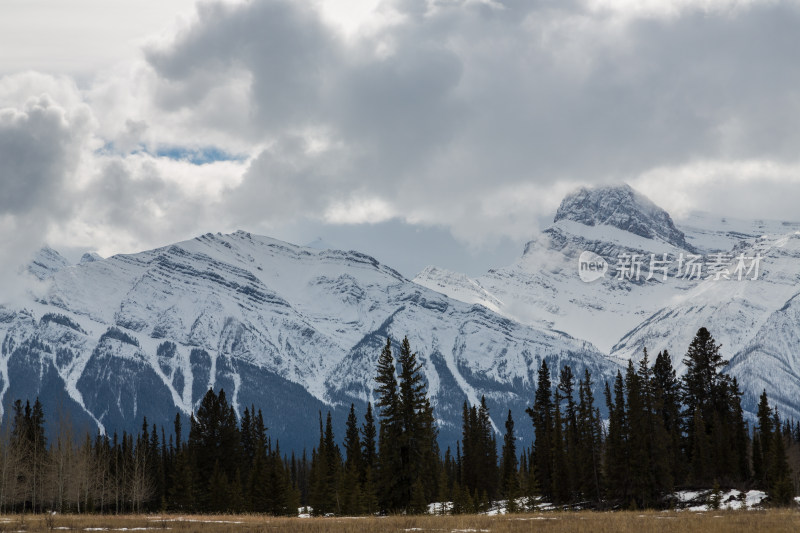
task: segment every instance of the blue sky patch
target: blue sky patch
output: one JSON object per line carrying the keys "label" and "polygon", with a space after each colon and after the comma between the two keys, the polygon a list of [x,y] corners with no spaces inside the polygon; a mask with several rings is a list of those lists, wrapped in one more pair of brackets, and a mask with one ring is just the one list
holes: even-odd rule
{"label": "blue sky patch", "polygon": [[108,142],[96,152],[99,154],[108,155],[112,154],[123,155],[131,155],[141,153],[149,154],[155,157],[162,157],[174,160],[185,161],[195,165],[202,165],[222,161],[243,161],[247,159],[247,156],[242,154],[233,154],[213,146],[194,148],[176,146],[162,147],[154,151],[152,151],[142,146],[126,154],[124,154],[117,150],[113,142]]}

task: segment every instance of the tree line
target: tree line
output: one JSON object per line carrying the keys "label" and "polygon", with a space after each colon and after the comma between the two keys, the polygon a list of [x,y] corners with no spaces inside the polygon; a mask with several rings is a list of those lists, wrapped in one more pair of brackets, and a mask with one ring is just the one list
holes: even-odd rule
{"label": "tree line", "polygon": [[473,405],[463,403],[462,437],[454,449],[439,450],[436,421],[418,358],[406,338],[395,351],[389,338],[378,357],[374,405],[367,403],[362,421],[351,404],[342,442],[336,441],[330,412],[319,416],[319,443],[309,452],[285,454],[270,438],[260,410],[250,405],[239,418],[223,392],[208,391],[191,417],[186,437],[179,413],[169,431],[145,421],[137,434],[86,436],[81,442],[64,423],[51,443],[45,437],[45,414],[38,399],[32,404],[15,401],[0,444],[0,512],[41,511],[117,513],[151,511],[212,512],[251,512],[294,516],[302,506],[315,515],[352,515],[385,512],[473,512],[486,510],[493,501],[504,500],[509,513],[537,502],[586,508],[661,508],[673,506],[675,489],[720,487],[765,489],[774,505],[790,505],[798,485],[790,464],[800,462],[800,423],[781,419],[763,392],[759,403],[756,424],[752,431],[744,418],[738,382],[723,372],[726,363],[709,331],[701,327],[682,362],[687,372],[678,380],[668,352],[659,353],[652,364],[646,351],[638,364],[629,363],[605,388],[606,420],[594,399],[591,373],[576,376],[568,365],[558,370],[556,380],[545,362],[539,367],[534,402],[527,410],[536,435],[530,447],[519,447],[510,409],[502,433],[493,423],[485,398]]}

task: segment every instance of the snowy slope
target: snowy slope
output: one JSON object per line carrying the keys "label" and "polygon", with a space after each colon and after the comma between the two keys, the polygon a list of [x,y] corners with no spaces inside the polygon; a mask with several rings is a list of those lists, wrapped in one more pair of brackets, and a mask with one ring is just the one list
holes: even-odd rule
{"label": "snowy slope", "polygon": [[239,412],[251,404],[263,410],[272,435],[291,447],[314,444],[316,411],[333,407],[341,424],[351,401],[362,407],[371,397],[376,359],[388,335],[397,342],[406,334],[424,366],[445,443],[454,441],[460,430],[460,408],[463,401],[477,402],[485,394],[500,427],[502,413],[510,407],[521,420],[532,398],[535,373],[545,358],[554,370],[567,362],[581,375],[587,367],[599,384],[618,367],[590,344],[551,330],[522,325],[479,306],[459,302],[413,283],[370,257],[359,253],[301,247],[239,231],[231,235],[209,234],[170,246],[136,254],[95,259],[52,271],[47,292],[21,309],[3,309],[0,315],[2,402],[46,392],[57,402],[67,403],[86,424],[115,430],[139,428],[142,415],[152,422],[169,424],[177,409],[188,415],[209,387],[224,388]]}
{"label": "snowy slope", "polygon": [[749,396],[745,400],[754,409],[761,391],[766,390],[769,397],[782,407],[782,416],[800,418],[800,406],[798,406],[798,392],[800,388],[800,359],[797,348],[800,343],[800,298],[797,294],[781,308],[770,315],[748,343],[731,360],[730,369],[740,380],[748,385]]}
{"label": "snowy slope", "polygon": [[779,236],[800,231],[800,222],[769,220],[749,220],[700,212],[692,212],[685,218],[678,221],[677,226],[685,234],[687,242],[699,250],[706,252],[729,251],[742,241],[752,241],[764,236]]}
{"label": "snowy slope", "polygon": [[[751,221],[694,213],[676,226],[668,214],[626,186],[614,188],[582,189],[564,199],[552,225],[527,245],[523,256],[511,266],[494,269],[475,279],[428,267],[414,281],[457,299],[482,305],[521,322],[554,329],[585,339],[618,360],[638,359],[646,347],[652,354],[667,348],[679,373],[684,370],[682,362],[687,347],[700,327],[707,327],[722,346],[722,352],[731,362],[728,370],[738,378],[746,394],[745,407],[753,410],[756,397],[764,388],[786,414],[800,415],[800,356],[800,339],[795,338],[800,325],[796,295],[800,290],[800,223],[777,221]],[[578,256],[587,249],[606,260],[610,268],[605,277],[591,283],[584,283],[578,274]],[[712,260],[720,259],[718,267],[734,273],[739,257],[760,258],[757,275],[716,279],[707,269]],[[614,273],[621,254],[640,254],[643,258],[643,273],[639,281],[618,278]],[[679,275],[676,257],[702,254],[706,270],[699,276]],[[650,281],[646,280],[650,255],[667,253],[671,261],[666,281],[660,271]]]}
{"label": "snowy slope", "polygon": [[744,253],[749,256],[763,255],[758,279],[706,280],[684,295],[675,303],[659,311],[622,338],[611,352],[616,357],[637,357],[644,345],[653,352],[666,348],[670,350],[675,365],[679,372],[683,369],[682,358],[686,348],[700,326],[706,326],[722,346],[722,354],[731,361],[729,372],[738,378],[747,395],[745,405],[749,409],[754,410],[758,395],[764,388],[785,414],[792,416],[800,415],[800,381],[797,331],[800,325],[795,295],[800,291],[800,232],[779,236],[767,236],[739,243],[734,253]]}
{"label": "snowy slope", "polygon": [[[671,270],[665,281],[660,271],[647,281],[651,257],[662,258],[665,253],[672,257],[693,252],[679,245],[685,245],[684,235],[675,228],[668,214],[628,187],[588,190],[582,189],[562,202],[554,223],[526,246],[523,256],[511,266],[493,269],[476,279],[428,267],[415,278],[415,282],[466,302],[478,303],[520,322],[563,331],[574,337],[586,339],[607,353],[622,336],[695,284],[691,280],[678,279]],[[579,258],[584,251],[590,251],[602,257],[610,267],[605,277],[591,283],[584,283],[579,276]],[[641,257],[642,266],[640,279],[618,279],[620,259],[626,255]]]}

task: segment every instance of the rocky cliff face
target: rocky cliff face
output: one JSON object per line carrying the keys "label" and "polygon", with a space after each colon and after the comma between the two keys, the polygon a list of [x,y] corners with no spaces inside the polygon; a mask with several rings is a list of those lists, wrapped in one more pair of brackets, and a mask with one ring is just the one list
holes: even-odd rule
{"label": "rocky cliff face", "polygon": [[554,221],[571,220],[587,226],[611,226],[646,239],[659,240],[681,249],[689,249],[685,236],[674,224],[669,214],[651,201],[627,185],[611,187],[603,187],[591,189],[583,188],[565,197],[557,211]]}

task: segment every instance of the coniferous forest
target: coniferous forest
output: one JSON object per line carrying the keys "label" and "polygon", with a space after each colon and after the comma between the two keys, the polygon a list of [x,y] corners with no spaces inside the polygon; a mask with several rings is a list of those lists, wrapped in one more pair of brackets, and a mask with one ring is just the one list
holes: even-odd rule
{"label": "coniferous forest", "polygon": [[[15,402],[7,413],[0,450],[0,512],[41,511],[104,513],[159,511],[211,513],[250,512],[292,516],[303,506],[316,515],[352,515],[381,513],[443,511],[444,505],[429,507],[433,502],[452,502],[448,512],[465,513],[485,511],[493,501],[506,500],[507,512],[514,512],[537,500],[559,507],[600,509],[667,508],[674,506],[677,489],[722,487],[765,490],[771,506],[789,506],[797,490],[800,461],[800,422],[782,419],[762,393],[755,422],[745,421],[738,382],[723,372],[726,363],[709,331],[701,327],[684,357],[685,374],[678,379],[669,354],[662,351],[652,361],[647,353],[605,385],[604,399],[593,398],[591,374],[576,376],[569,366],[552,370],[543,362],[526,420],[514,420],[509,410],[503,427],[494,428],[486,401],[463,406],[462,437],[454,449],[439,449],[435,415],[417,357],[406,338],[395,351],[389,338],[378,359],[374,402],[361,414],[351,405],[344,435],[335,436],[330,414],[318,413],[319,444],[311,450],[287,451],[271,440],[260,410],[250,405],[239,418],[224,391],[208,391],[185,429],[178,413],[172,428],[149,426],[145,417],[139,433],[76,435],[67,424],[59,424],[55,438],[45,438],[47,419],[40,402]],[[515,437],[516,424],[533,424],[535,441],[526,446]],[[602,418],[599,403],[604,402],[609,417]]]}

